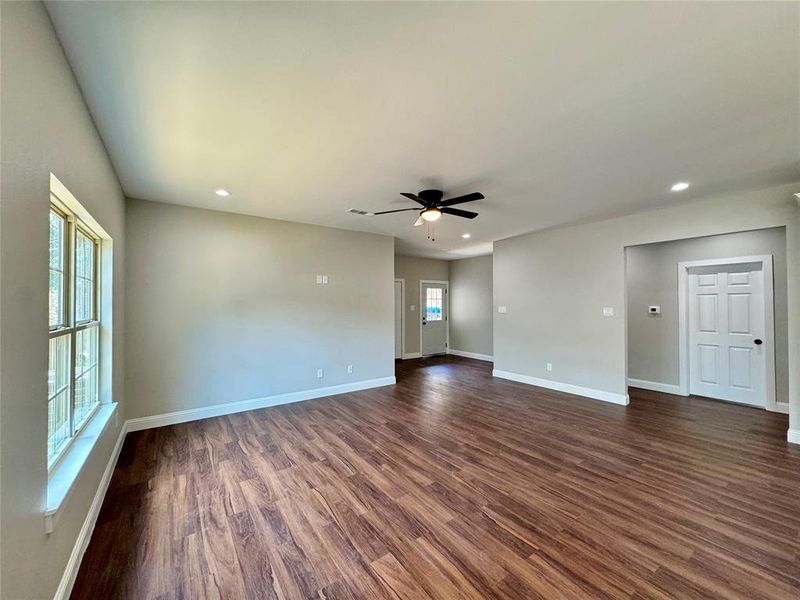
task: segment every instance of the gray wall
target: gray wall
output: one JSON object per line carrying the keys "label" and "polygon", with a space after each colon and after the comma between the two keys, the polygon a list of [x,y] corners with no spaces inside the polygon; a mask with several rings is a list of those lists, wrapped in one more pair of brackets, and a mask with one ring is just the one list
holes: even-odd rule
{"label": "gray wall", "polygon": [[[778,402],[788,402],[788,330],[785,227],[767,229],[628,247],[626,251],[626,270],[628,329],[628,377],[648,381],[679,385],[679,346],[677,266],[678,262],[756,255],[773,255],[776,379],[776,396]],[[647,307],[653,304],[660,305],[662,310],[659,316],[647,315]]]}
{"label": "gray wall", "polygon": [[492,269],[493,259],[491,255],[472,258],[455,260],[449,263],[450,297],[450,349],[492,356],[493,351],[493,304],[492,300],[493,282]]}
{"label": "gray wall", "polygon": [[[405,279],[405,304],[404,311],[405,343],[404,354],[413,354],[420,352],[419,339],[420,314],[419,309],[420,299],[419,280],[449,280],[449,266],[447,261],[396,255],[394,265],[394,278]],[[413,304],[415,310],[409,310]]]}
{"label": "gray wall", "polygon": [[115,175],[42,4],[2,2],[0,29],[2,71],[0,108],[2,159],[0,193],[0,333],[0,392],[2,399],[0,406],[0,520],[2,597],[12,599],[52,599],[120,430],[112,421],[78,479],[54,533],[48,536],[43,532],[47,477],[46,455],[48,330],[48,235],[49,175],[52,171],[114,239],[113,292],[113,399],[122,402],[123,365],[124,199]]}
{"label": "gray wall", "polygon": [[[787,250],[789,379],[790,424],[793,429],[800,429],[800,209],[793,195],[799,185],[790,185],[746,192],[728,194],[654,211],[599,222],[528,234],[494,242],[494,304],[508,306],[508,314],[494,314],[494,353],[496,369],[619,394],[626,394],[625,268],[624,250],[626,246],[786,225]],[[615,317],[602,317],[603,306],[615,307]],[[546,372],[546,362],[553,362],[553,372]]]}
{"label": "gray wall", "polygon": [[[133,418],[354,382],[394,375],[393,274],[394,240],[390,237],[129,199],[127,214],[128,335],[127,342],[127,415]],[[329,276],[329,285],[316,285],[317,274]],[[324,379],[316,379],[316,368],[325,369]],[[353,364],[354,374],[346,374],[346,365]]]}

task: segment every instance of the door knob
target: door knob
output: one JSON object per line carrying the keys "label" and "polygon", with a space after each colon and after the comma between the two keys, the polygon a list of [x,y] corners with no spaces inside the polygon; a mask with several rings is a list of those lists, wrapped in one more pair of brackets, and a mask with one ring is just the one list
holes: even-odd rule
{"label": "door knob", "polygon": [[754,340],[754,344],[756,345],[760,345],[764,342],[761,339],[757,338]]}

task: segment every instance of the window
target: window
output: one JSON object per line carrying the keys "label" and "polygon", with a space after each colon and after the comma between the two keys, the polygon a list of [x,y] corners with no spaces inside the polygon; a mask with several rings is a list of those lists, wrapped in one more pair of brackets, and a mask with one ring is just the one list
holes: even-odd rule
{"label": "window", "polygon": [[442,320],[442,298],[443,288],[434,288],[430,287],[426,289],[426,304],[425,308],[426,318],[427,321],[437,321]]}
{"label": "window", "polygon": [[74,214],[52,205],[49,220],[49,327],[50,331],[48,377],[48,427],[47,448],[48,466],[52,466],[64,452],[73,438],[92,415],[99,404],[99,331],[100,327],[98,306],[99,240]]}

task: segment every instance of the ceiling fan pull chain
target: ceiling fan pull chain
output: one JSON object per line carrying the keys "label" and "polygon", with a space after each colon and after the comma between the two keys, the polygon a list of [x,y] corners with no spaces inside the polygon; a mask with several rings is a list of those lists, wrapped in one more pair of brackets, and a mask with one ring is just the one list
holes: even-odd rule
{"label": "ceiling fan pull chain", "polygon": [[427,222],[427,238],[433,243],[435,243],[435,224],[430,222]]}

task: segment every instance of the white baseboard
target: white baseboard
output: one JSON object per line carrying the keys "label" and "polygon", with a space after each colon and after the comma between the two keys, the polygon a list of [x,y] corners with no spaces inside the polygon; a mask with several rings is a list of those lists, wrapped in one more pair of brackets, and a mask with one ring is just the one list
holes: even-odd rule
{"label": "white baseboard", "polygon": [[800,444],[800,429],[789,429],[787,432],[787,442],[794,444]]}
{"label": "white baseboard", "polygon": [[614,393],[545,379],[495,369],[491,372],[493,376],[518,382],[577,395],[621,405],[629,405],[629,399],[627,394]]}
{"label": "white baseboard", "polygon": [[768,411],[785,414],[789,414],[789,406],[788,402],[777,402],[774,406],[774,408],[767,408]]}
{"label": "white baseboard", "polygon": [[452,349],[448,349],[447,353],[458,356],[489,362],[493,362],[494,360],[493,356]]}
{"label": "white baseboard", "polygon": [[54,596],[54,600],[68,600],[71,594],[74,583],[78,573],[82,559],[90,540],[119,456],[127,431],[127,422],[124,422],[121,428],[116,442],[100,481],[99,485],[74,545],[58,587]]}
{"label": "white baseboard", "polygon": [[631,378],[627,378],[627,382],[628,386],[654,391],[683,396],[679,385],[656,382]]}
{"label": "white baseboard", "polygon": [[402,355],[402,359],[405,360],[412,359],[421,358],[421,353],[419,352],[415,352],[413,353],[405,353]]}
{"label": "white baseboard", "polygon": [[128,431],[135,431],[193,421],[208,418],[318,398],[395,384],[395,377],[391,376],[332,386],[282,394],[248,400],[220,404],[199,408],[173,412],[127,420]]}

